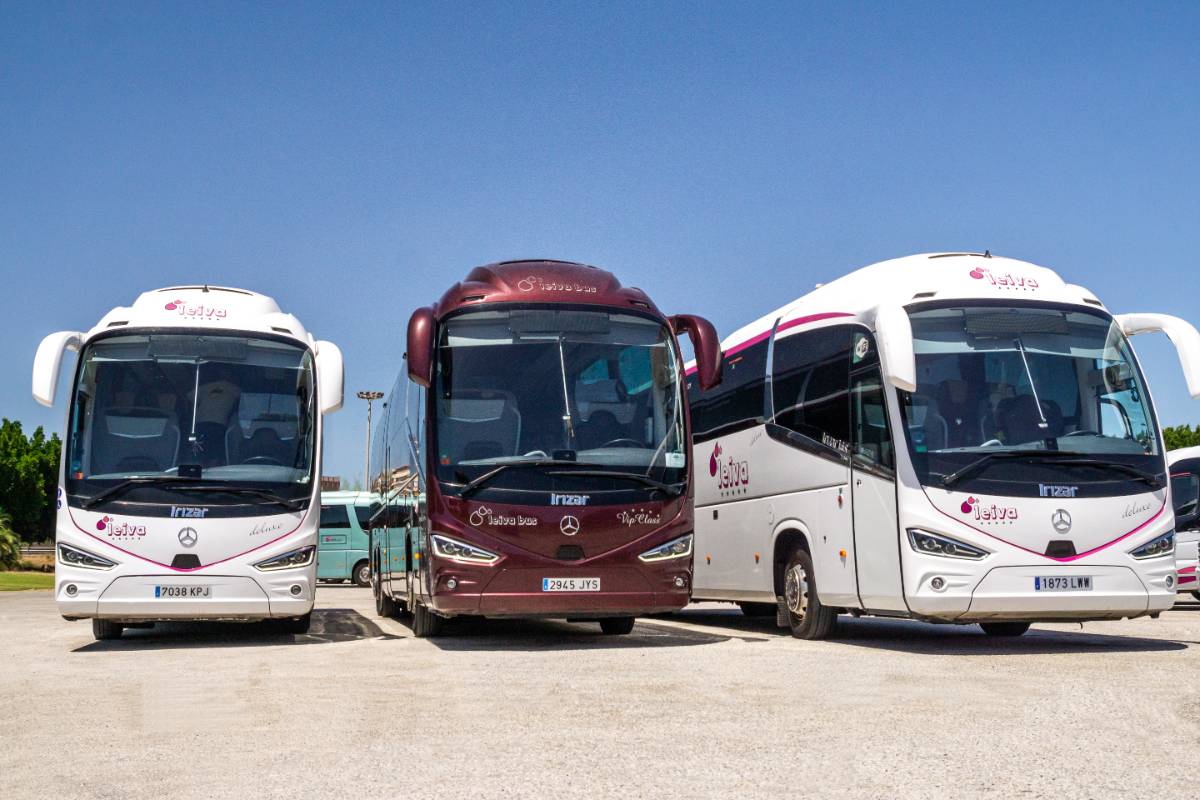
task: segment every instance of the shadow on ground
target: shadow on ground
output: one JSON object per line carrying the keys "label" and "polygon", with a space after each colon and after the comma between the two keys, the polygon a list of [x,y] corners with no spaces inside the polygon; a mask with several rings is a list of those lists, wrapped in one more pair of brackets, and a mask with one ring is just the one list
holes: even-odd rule
{"label": "shadow on ground", "polygon": [[[568,622],[560,620],[520,619],[486,619],[473,617],[448,619],[441,635],[428,640],[440,649],[447,651],[553,651],[685,647],[721,643],[738,637],[735,633],[727,634],[689,630],[655,625],[639,619],[632,632],[626,635],[603,635],[597,622]],[[411,624],[410,618],[404,618],[403,624]]]}
{"label": "shadow on ground", "polygon": [[[946,625],[874,617],[854,618],[843,614],[832,637],[827,641],[834,644],[928,655],[963,655],[972,656],[1130,652],[1154,652],[1186,650],[1190,644],[1200,643],[1148,637],[1092,632],[1086,623],[1077,630],[1052,630],[1034,626],[1025,636],[1008,638],[987,636],[977,625]],[[772,617],[747,617],[736,609],[704,609],[690,608],[672,615],[662,616],[663,620],[729,630],[732,634],[745,633],[791,638],[788,630],[776,627]]]}
{"label": "shadow on ground", "polygon": [[239,623],[235,622],[176,622],[158,623],[148,629],[127,629],[119,640],[98,641],[76,648],[74,652],[202,647],[246,647],[325,644],[370,639],[391,639],[402,638],[385,632],[375,623],[353,609],[345,608],[314,609],[310,629],[307,634],[285,634],[272,622]]}

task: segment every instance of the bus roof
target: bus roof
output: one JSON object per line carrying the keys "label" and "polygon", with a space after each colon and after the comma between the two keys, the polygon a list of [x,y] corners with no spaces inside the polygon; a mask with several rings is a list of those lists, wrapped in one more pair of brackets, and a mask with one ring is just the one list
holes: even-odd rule
{"label": "bus roof", "polygon": [[205,285],[184,285],[151,290],[141,294],[131,306],[116,308],[104,315],[98,324],[86,334],[86,339],[117,329],[157,328],[206,329],[264,333],[293,338],[311,345],[312,338],[294,315],[283,313],[273,298],[243,289]]}
{"label": "bus roof", "polygon": [[796,325],[843,317],[856,317],[881,305],[907,306],[911,303],[950,299],[990,299],[1011,298],[1086,305],[1103,309],[1103,305],[1089,290],[1065,282],[1052,270],[1028,262],[980,253],[928,253],[906,256],[865,266],[826,284],[819,284],[814,290],[735,331],[722,341],[722,348],[727,352],[769,335],[777,321]]}
{"label": "bus roof", "polygon": [[589,265],[555,260],[513,260],[474,267],[464,280],[451,286],[433,307],[435,317],[440,317],[464,307],[495,303],[570,303],[634,309],[663,316],[643,290],[632,287],[623,287],[612,273]]}

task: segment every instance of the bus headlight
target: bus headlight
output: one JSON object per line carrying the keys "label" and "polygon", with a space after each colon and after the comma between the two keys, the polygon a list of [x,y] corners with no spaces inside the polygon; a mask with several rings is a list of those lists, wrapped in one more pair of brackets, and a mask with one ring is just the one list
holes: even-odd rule
{"label": "bus headlight", "polygon": [[60,562],[66,565],[91,569],[109,569],[116,566],[115,562],[75,547],[59,543],[57,547],[58,558]]}
{"label": "bus headlight", "polygon": [[316,550],[315,546],[311,545],[296,549],[254,564],[255,568],[261,571],[270,571],[303,567],[311,564]]}
{"label": "bus headlight", "polygon": [[434,552],[437,556],[455,561],[478,564],[491,565],[500,560],[500,556],[491,552],[440,534],[432,534],[431,539]]}
{"label": "bus headlight", "polygon": [[692,552],[693,534],[687,534],[643,553],[638,558],[645,562],[653,562],[690,556]]}
{"label": "bus headlight", "polygon": [[1164,556],[1169,554],[1173,556],[1175,549],[1175,531],[1172,530],[1130,551],[1133,558],[1138,559],[1146,559]]}
{"label": "bus headlight", "polygon": [[989,555],[989,551],[963,542],[943,534],[936,534],[920,529],[908,529],[907,533],[912,549],[920,553],[945,557],[973,560],[980,560]]}

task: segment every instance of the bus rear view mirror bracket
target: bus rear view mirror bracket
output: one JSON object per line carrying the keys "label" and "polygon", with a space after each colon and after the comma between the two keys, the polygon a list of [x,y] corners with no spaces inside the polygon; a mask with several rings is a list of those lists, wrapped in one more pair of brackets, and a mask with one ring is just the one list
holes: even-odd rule
{"label": "bus rear view mirror bracket", "polygon": [[430,387],[432,380],[434,317],[433,310],[427,306],[414,311],[408,323],[406,348],[407,372],[410,380],[426,389]]}
{"label": "bus rear view mirror bracket", "polygon": [[701,390],[708,390],[720,384],[722,377],[722,355],[719,341],[715,328],[707,319],[695,315],[681,314],[669,318],[672,330],[678,335],[686,333],[691,341],[694,353],[698,378]]}
{"label": "bus rear view mirror bracket", "polygon": [[81,347],[84,334],[80,332],[60,331],[46,336],[39,345],[35,357],[32,376],[32,393],[35,400],[42,405],[48,407],[53,406],[63,355],[68,349],[77,352]]}
{"label": "bus rear view mirror bracket", "polygon": [[318,388],[321,414],[333,413],[342,407],[344,396],[344,366],[342,353],[336,345],[328,341],[315,341],[314,348],[317,364]]}
{"label": "bus rear view mirror bracket", "polygon": [[881,305],[875,309],[874,321],[877,344],[881,358],[881,367],[886,380],[897,389],[912,392],[916,390],[916,365],[912,329],[907,311],[903,307],[891,305]]}
{"label": "bus rear view mirror bracket", "polygon": [[1200,334],[1192,324],[1178,317],[1164,314],[1146,313],[1132,313],[1114,316],[1114,320],[1126,336],[1132,336],[1144,333],[1161,332],[1169,338],[1177,352],[1190,395],[1195,399],[1200,399]]}

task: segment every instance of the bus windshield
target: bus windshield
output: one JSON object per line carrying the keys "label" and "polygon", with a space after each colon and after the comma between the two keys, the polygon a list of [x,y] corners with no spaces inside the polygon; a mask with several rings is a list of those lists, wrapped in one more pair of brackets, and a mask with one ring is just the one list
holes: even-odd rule
{"label": "bus windshield", "polygon": [[[674,484],[687,477],[683,411],[677,361],[670,332],[662,322],[627,313],[556,308],[474,311],[448,319],[442,327],[438,346],[433,412],[436,416],[434,451],[439,480],[462,485],[501,465],[550,461],[556,470],[579,469],[571,464],[609,471],[631,473]],[[509,470],[495,482],[509,486],[531,470]]]}
{"label": "bus windshield", "polygon": [[[911,316],[917,371],[917,392],[899,393],[912,458],[922,483],[935,482],[987,454],[1008,451],[1065,451],[1091,460],[1102,459],[1159,472],[1162,468],[1157,431],[1143,379],[1122,332],[1108,316],[1098,312],[1027,306],[1006,307],[961,305],[912,311]],[[1015,474],[1030,467],[1016,459],[994,459],[1000,471]]]}
{"label": "bus windshield", "polygon": [[280,340],[231,335],[157,334],[109,336],[87,346],[80,360],[65,454],[69,494],[94,494],[123,481],[144,481],[146,486],[169,486],[170,479],[191,479],[195,482],[239,482],[270,484],[272,490],[291,498],[306,497],[311,485],[315,447],[314,373],[312,355],[306,348]]}

